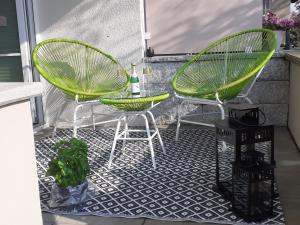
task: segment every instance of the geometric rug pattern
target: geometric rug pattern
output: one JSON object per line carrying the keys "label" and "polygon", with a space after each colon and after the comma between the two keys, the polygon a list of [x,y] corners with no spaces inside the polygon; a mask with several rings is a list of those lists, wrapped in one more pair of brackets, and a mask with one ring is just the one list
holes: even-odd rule
{"label": "geometric rug pattern", "polygon": [[[49,208],[50,194],[51,188],[54,181],[51,177],[44,177],[50,159],[56,156],[52,146],[59,140],[72,138],[72,132],[69,128],[57,132],[55,137],[44,138],[36,142],[36,152],[40,194],[42,210],[48,212],[60,214],[87,215],[134,218],[140,217],[164,220],[206,222],[229,224],[248,224],[229,211],[230,203],[212,190],[215,180],[215,161],[214,144],[215,140],[214,131],[203,129],[180,129],[180,139],[177,143],[174,141],[175,129],[160,130],[167,154],[163,154],[157,139],[153,139],[157,169],[153,170],[148,144],[143,141],[127,141],[124,147],[122,141],[118,142],[112,167],[108,169],[108,161],[114,135],[114,129],[78,129],[78,137],[86,142],[89,146],[88,155],[91,171],[88,177],[89,188],[88,193],[89,198],[81,205],[73,209],[59,208]],[[274,216],[258,224],[284,224],[284,217],[279,197],[274,200]]]}

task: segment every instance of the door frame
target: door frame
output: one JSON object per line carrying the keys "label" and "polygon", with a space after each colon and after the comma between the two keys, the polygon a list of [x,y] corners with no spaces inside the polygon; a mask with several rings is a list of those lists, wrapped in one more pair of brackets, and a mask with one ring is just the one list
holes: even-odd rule
{"label": "door frame", "polygon": [[33,77],[31,60],[30,53],[29,37],[28,32],[28,23],[27,18],[26,5],[25,0],[15,0],[16,4],[17,19],[19,35],[20,46],[21,58],[23,73],[24,82],[33,82]]}
{"label": "door frame", "polygon": [[[19,37],[21,58],[24,82],[39,82],[40,80],[39,74],[34,70],[31,57],[31,53],[36,43],[36,38],[35,40],[36,35],[35,31],[33,3],[32,0],[15,0],[16,6],[16,10],[18,26]],[[42,96],[36,97],[31,99],[32,118],[35,125],[42,125],[44,122],[44,118]]]}

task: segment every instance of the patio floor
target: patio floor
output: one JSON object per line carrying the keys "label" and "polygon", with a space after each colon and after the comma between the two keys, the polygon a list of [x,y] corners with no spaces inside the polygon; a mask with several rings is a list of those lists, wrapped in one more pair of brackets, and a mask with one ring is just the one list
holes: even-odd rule
{"label": "patio floor", "polygon": [[[285,214],[287,225],[291,225],[298,224],[300,217],[299,213],[300,205],[300,154],[293,142],[287,128],[281,127],[277,127],[275,130],[275,157],[277,164],[276,174],[281,200]],[[74,216],[56,215],[47,213],[43,213],[43,217],[44,225],[114,225],[118,224],[143,225],[190,225],[199,224],[192,222],[185,222],[163,221],[139,218],[133,219],[91,216]],[[46,131],[41,135],[36,135],[36,140],[48,133]],[[204,224],[208,225],[211,223],[206,223]]]}

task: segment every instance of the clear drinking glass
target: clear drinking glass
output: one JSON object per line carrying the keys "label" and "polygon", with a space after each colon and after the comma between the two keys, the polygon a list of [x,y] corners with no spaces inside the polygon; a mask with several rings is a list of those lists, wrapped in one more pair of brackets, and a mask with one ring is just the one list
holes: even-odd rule
{"label": "clear drinking glass", "polygon": [[152,74],[152,67],[150,65],[148,57],[144,57],[143,59],[142,57],[142,86],[143,90],[148,91],[146,90],[150,87],[148,87],[147,82],[148,81],[147,76],[153,75]]}

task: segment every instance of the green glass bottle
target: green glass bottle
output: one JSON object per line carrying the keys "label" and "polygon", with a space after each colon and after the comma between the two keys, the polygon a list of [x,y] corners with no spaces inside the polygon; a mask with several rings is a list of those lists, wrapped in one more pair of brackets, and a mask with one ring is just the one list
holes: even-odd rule
{"label": "green glass bottle", "polygon": [[139,80],[136,70],[136,66],[135,64],[131,64],[131,71],[132,69],[131,74],[130,80],[131,86],[131,92],[133,97],[140,97],[140,89]]}

